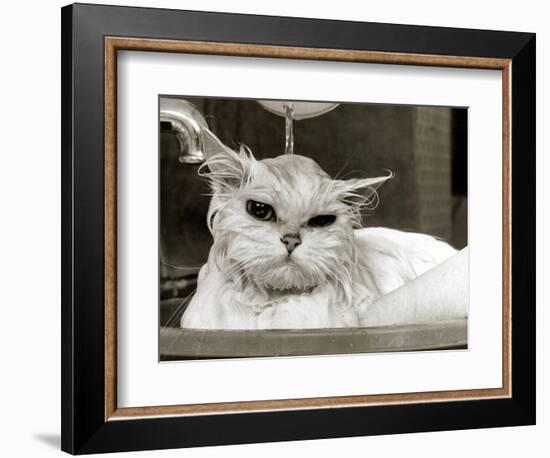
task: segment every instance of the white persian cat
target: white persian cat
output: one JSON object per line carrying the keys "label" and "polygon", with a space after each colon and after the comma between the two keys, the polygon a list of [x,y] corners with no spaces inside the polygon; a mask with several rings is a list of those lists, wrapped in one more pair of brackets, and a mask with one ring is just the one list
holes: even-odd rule
{"label": "white persian cat", "polygon": [[430,236],[381,228],[361,228],[361,209],[375,206],[377,200],[376,187],[391,177],[340,180],[331,178],[312,159],[298,155],[283,155],[272,159],[256,160],[245,147],[238,153],[221,144],[213,137],[208,140],[218,145],[216,152],[204,165],[209,169],[201,173],[208,178],[213,192],[208,214],[208,224],[214,239],[207,262],[200,270],[197,290],[181,320],[182,328],[251,329],[326,328],[368,326],[368,311],[373,302],[452,256],[456,251],[447,244]]}

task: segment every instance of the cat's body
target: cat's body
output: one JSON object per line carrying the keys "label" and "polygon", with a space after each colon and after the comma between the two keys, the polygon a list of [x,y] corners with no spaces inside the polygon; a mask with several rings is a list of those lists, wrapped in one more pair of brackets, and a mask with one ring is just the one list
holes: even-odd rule
{"label": "cat's body", "polygon": [[[330,282],[304,294],[273,292],[261,293],[253,287],[243,288],[230,279],[226,280],[213,261],[202,266],[198,281],[198,288],[183,317],[181,326],[189,328],[238,329],[266,329],[270,328],[287,329],[328,328],[368,326],[368,307],[378,298],[394,290],[453,255],[456,251],[448,245],[429,236],[381,228],[366,228],[353,231],[358,254],[358,262],[352,278],[352,305],[346,303],[339,290]],[[388,321],[386,325],[399,324]]]}
{"label": "cat's body", "polygon": [[206,162],[209,172],[205,174],[210,181],[213,193],[208,215],[208,221],[214,240],[207,262],[200,271],[197,290],[181,319],[181,326],[187,328],[231,329],[320,328],[368,326],[368,308],[377,298],[399,287],[453,255],[456,251],[445,243],[429,236],[379,228],[360,229],[362,208],[375,206],[377,199],[375,187],[391,177],[342,180],[332,179],[310,158],[291,154],[257,162],[245,148],[237,154],[211,137],[219,150]]}

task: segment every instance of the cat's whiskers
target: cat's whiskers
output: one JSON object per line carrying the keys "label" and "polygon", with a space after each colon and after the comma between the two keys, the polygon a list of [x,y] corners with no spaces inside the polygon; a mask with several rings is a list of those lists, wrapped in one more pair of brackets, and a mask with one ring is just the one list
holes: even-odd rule
{"label": "cat's whiskers", "polygon": [[358,154],[359,150],[356,150],[349,158],[341,169],[337,172],[333,178],[334,180],[338,180],[345,169],[351,162],[356,155]]}
{"label": "cat's whiskers", "polygon": [[189,301],[193,296],[197,290],[196,288],[186,296],[181,301],[163,325],[167,327],[171,327],[177,322],[178,322],[181,317],[183,309],[187,306]]}
{"label": "cat's whiskers", "polygon": [[200,270],[202,266],[188,266],[171,264],[164,261],[160,261],[160,264],[171,268],[185,270]]}
{"label": "cat's whiskers", "polygon": [[224,281],[228,281],[229,280],[233,281],[238,282],[239,278],[240,277],[235,277],[236,272],[242,272],[244,269],[246,265],[247,261],[233,261],[232,269],[231,269],[227,272],[224,273]]}

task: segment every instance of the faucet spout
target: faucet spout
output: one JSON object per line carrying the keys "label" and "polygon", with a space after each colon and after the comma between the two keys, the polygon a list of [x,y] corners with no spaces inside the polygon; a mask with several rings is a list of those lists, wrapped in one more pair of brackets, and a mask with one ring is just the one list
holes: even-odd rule
{"label": "faucet spout", "polygon": [[190,103],[182,99],[177,99],[161,98],[160,105],[160,122],[165,122],[169,123],[178,141],[180,148],[179,162],[186,164],[198,164],[204,162],[206,158],[202,136],[203,129],[207,129],[208,126],[202,114]]}

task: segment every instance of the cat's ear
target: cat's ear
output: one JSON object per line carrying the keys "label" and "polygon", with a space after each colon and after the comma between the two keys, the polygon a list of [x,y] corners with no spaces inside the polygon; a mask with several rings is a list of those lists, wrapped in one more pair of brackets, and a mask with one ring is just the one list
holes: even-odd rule
{"label": "cat's ear", "polygon": [[368,178],[356,178],[344,180],[344,187],[345,187],[351,190],[374,190],[389,179],[393,178],[394,174],[389,170],[387,176]]}
{"label": "cat's ear", "polygon": [[335,180],[335,187],[342,201],[348,204],[375,207],[378,201],[377,188],[389,179],[393,178],[394,174],[388,170],[388,174],[385,176],[369,178],[356,178],[345,180]]}
{"label": "cat's ear", "polygon": [[251,166],[255,160],[251,153],[246,147],[242,146],[239,152],[233,150],[220,141],[218,137],[208,129],[204,128],[201,132],[206,161],[199,170],[199,174],[208,178],[215,193],[225,193],[242,187],[249,179]]}

